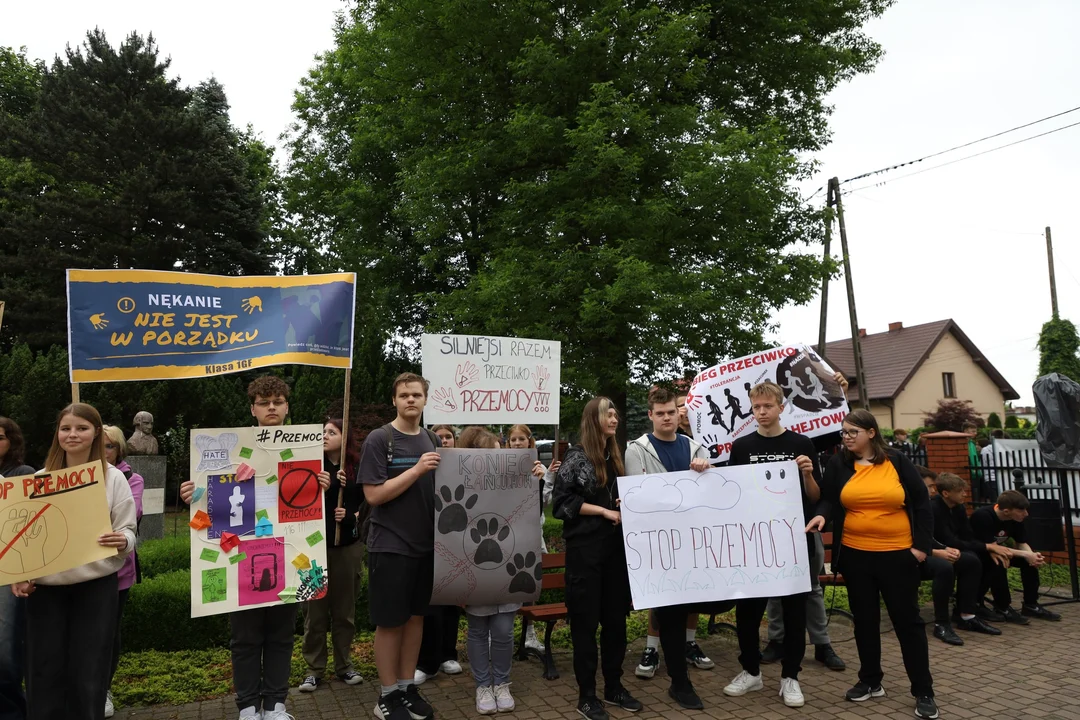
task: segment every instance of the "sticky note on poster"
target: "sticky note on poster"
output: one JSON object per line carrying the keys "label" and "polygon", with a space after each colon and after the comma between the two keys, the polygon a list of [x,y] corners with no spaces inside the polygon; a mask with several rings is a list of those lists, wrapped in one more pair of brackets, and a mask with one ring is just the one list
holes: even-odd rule
{"label": "sticky note on poster", "polygon": [[323,505],[322,490],[318,481],[318,475],[322,470],[322,460],[300,460],[278,463],[278,523],[302,522],[323,519]]}
{"label": "sticky note on poster", "polygon": [[213,563],[217,562],[220,552],[212,550],[208,548],[204,548],[200,555],[200,560]]}
{"label": "sticky note on poster", "polygon": [[202,599],[203,603],[207,603],[224,602],[227,598],[227,568],[215,568],[211,569],[202,570]]}

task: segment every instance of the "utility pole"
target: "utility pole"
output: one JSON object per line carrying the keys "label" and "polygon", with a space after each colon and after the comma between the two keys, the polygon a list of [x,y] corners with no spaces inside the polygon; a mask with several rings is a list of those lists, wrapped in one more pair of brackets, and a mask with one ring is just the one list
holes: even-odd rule
{"label": "utility pole", "polygon": [[[819,331],[817,349],[823,355],[826,343],[826,334],[828,299],[828,294],[830,278],[829,274],[825,274],[822,279]],[[830,213],[826,220],[823,258],[827,264],[830,258],[832,226],[832,218]],[[827,208],[832,208],[832,187],[830,182],[828,193]]]}
{"label": "utility pole", "polygon": [[838,178],[834,177],[829,182],[829,193],[836,205],[842,252],[852,338],[852,347],[856,371],[856,381],[858,388],[860,405],[865,409],[869,410],[865,373],[861,347],[854,294],[850,260],[842,202],[842,194]]}
{"label": "utility pole", "polygon": [[1056,282],[1051,233],[1051,229],[1048,225],[1045,229],[1045,236],[1047,249],[1052,311],[1052,316],[1055,320],[1059,318],[1056,288]]}

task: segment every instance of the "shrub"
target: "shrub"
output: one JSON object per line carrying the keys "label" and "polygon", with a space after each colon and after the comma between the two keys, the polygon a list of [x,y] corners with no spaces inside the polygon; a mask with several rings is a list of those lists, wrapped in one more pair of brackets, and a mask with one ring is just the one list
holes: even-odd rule
{"label": "shrub", "polygon": [[978,414],[970,400],[948,399],[941,399],[934,410],[926,413],[923,424],[945,431],[962,431],[965,425],[971,424],[981,428],[985,423],[982,417]]}
{"label": "shrub", "polygon": [[995,412],[991,412],[987,419],[987,427],[993,429],[998,428],[1002,428],[1002,424],[1000,416]]}
{"label": "shrub", "polygon": [[125,651],[158,650],[162,651],[197,650],[228,645],[230,635],[227,614],[198,618],[190,618],[190,571],[184,568],[144,580],[132,587],[122,621],[122,635]]}
{"label": "shrub", "polygon": [[143,581],[180,570],[190,570],[190,538],[188,532],[176,536],[144,541],[138,547],[138,555]]}
{"label": "shrub", "polygon": [[1007,415],[1005,422],[1005,428],[1010,429],[1015,429],[1019,428],[1019,422],[1017,416],[1013,415]]}

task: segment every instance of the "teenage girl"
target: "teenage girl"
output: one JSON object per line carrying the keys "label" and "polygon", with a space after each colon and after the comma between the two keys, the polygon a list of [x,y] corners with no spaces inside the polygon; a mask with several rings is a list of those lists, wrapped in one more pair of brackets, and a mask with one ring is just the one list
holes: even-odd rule
{"label": "teenage girl", "polygon": [[[13,594],[27,599],[27,658],[28,716],[36,720],[96,720],[104,714],[118,606],[118,573],[136,542],[136,508],[127,480],[119,470],[105,463],[105,436],[100,415],[91,405],[76,403],[63,408],[58,417],[57,427],[44,468],[50,472],[90,462],[101,462],[112,530],[97,537],[97,544],[118,550],[116,555],[55,574],[11,585]],[[50,533],[63,531],[54,518],[42,517],[23,535],[44,545]],[[11,520],[4,520],[4,531],[24,529],[10,527]]]}

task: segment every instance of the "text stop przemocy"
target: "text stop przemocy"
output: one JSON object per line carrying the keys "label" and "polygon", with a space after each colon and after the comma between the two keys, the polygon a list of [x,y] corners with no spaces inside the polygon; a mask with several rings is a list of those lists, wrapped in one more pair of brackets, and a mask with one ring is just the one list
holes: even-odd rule
{"label": "text stop przemocy", "polygon": [[626,533],[627,566],[630,570],[731,569],[776,569],[798,564],[796,548],[799,541],[806,537],[797,517],[793,516],[753,523],[732,523],[653,530]]}

